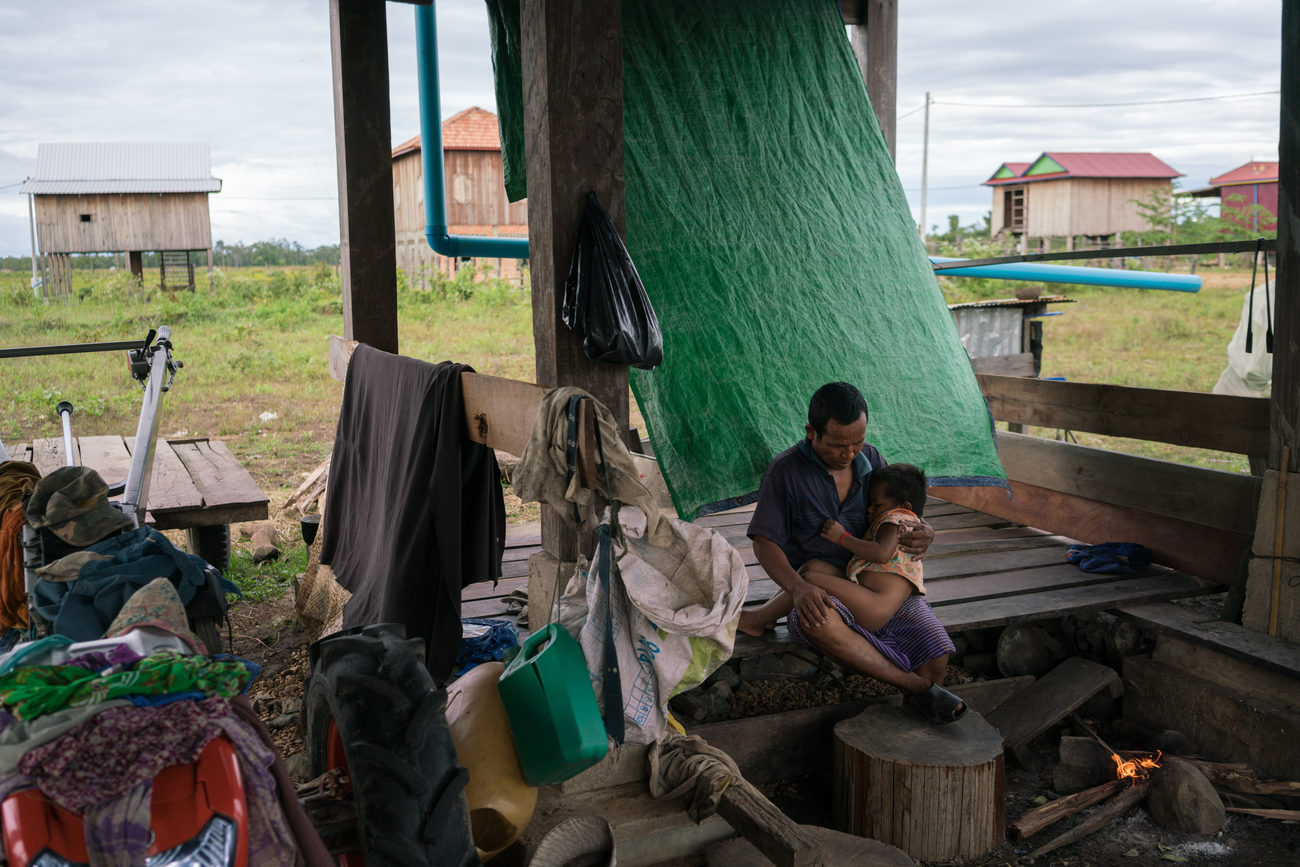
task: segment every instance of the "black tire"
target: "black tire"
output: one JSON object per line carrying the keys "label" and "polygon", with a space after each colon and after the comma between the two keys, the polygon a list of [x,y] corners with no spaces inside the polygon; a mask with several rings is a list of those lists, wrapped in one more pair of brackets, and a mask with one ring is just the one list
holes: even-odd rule
{"label": "black tire", "polygon": [[323,639],[310,647],[312,669],[305,686],[306,750],[314,777],[341,763],[329,759],[332,721],[350,780],[366,867],[425,865],[478,865],[463,788],[469,775],[459,764],[445,717],[446,692],[436,688],[424,664],[425,652],[422,639],[406,639],[401,625],[387,624],[352,629]]}
{"label": "black tire", "polygon": [[231,536],[229,524],[190,527],[187,532],[187,545],[189,552],[201,557],[224,575],[229,571],[231,552]]}

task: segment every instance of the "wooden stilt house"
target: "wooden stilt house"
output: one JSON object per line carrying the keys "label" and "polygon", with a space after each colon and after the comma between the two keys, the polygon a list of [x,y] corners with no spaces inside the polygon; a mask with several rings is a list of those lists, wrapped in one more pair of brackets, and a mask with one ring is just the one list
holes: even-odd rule
{"label": "wooden stilt house", "polygon": [[70,288],[69,255],[75,253],[122,253],[133,275],[143,277],[143,252],[161,253],[161,285],[167,289],[194,288],[192,253],[205,252],[210,270],[212,241],[207,195],[221,190],[221,180],[211,175],[209,148],[206,143],[41,143],[38,148],[36,173],[19,190],[32,198],[37,250],[44,270],[46,295],[66,295]]}

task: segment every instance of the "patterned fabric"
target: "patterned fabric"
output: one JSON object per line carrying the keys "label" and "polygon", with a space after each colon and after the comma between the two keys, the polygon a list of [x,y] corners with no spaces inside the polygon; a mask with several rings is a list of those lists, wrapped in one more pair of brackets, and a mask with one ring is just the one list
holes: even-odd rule
{"label": "patterned fabric", "polygon": [[145,857],[153,839],[151,827],[151,800],[153,785],[151,779],[138,784],[121,796],[90,807],[84,814],[84,837],[90,861],[95,867],[137,867],[145,862]]}
{"label": "patterned fabric", "polygon": [[[929,605],[920,595],[912,595],[900,607],[895,616],[877,632],[870,632],[857,625],[850,611],[834,596],[828,598],[848,626],[871,643],[887,659],[902,671],[912,671],[929,661],[955,652],[955,646]],[[787,617],[787,625],[791,634],[804,644],[817,649],[817,645],[806,636],[799,624],[797,609],[792,607]]]}
{"label": "patterned fabric", "polygon": [[227,657],[228,661],[164,651],[147,657],[128,670],[107,669],[101,674],[72,666],[33,666],[18,668],[0,676],[0,701],[15,717],[25,720],[68,707],[98,703],[109,699],[141,695],[162,695],[196,690],[206,695],[232,697],[239,694],[251,678],[250,668],[232,657]]}
{"label": "patterned fabric", "polygon": [[131,647],[119,644],[112,646],[108,651],[95,651],[75,657],[69,658],[64,664],[98,672],[103,669],[115,666],[130,667],[144,658]]}
{"label": "patterned fabric", "polygon": [[[40,784],[76,801],[95,800],[85,808],[86,842],[94,863],[137,867],[151,838],[148,802],[152,777],[128,787],[114,780],[98,779],[94,767],[102,762],[124,765],[132,778],[139,778],[139,763],[158,764],[154,753],[171,755],[174,764],[178,749],[183,760],[185,743],[221,735],[235,746],[247,802],[248,863],[260,867],[291,867],[305,863],[284,811],[291,806],[302,812],[296,801],[283,807],[273,772],[278,756],[252,725],[242,720],[224,699],[210,699],[196,703],[179,703],[170,710],[113,707],[118,718],[99,723],[107,709],[57,744],[51,741],[22,765],[43,774]],[[22,770],[0,775],[0,800],[17,790],[36,786],[38,781]],[[311,864],[331,863],[316,837]],[[72,783],[50,776],[51,770],[65,765]],[[152,729],[161,724],[172,732],[156,741]],[[105,735],[112,729],[121,732],[119,742]],[[119,756],[123,744],[129,745],[129,756]],[[39,757],[49,759],[36,768]],[[94,860],[98,852],[104,860]]]}
{"label": "patterned fabric", "polygon": [[170,581],[164,578],[157,578],[135,591],[123,606],[105,632],[106,637],[120,636],[142,626],[153,626],[181,637],[196,653],[205,654],[208,650],[203,643],[188,627],[188,620],[181,597]]}
{"label": "patterned fabric", "polygon": [[[846,570],[847,577],[861,584],[863,572],[880,572],[900,575],[913,584],[917,592],[924,596],[923,569],[922,561],[904,551],[901,547],[897,547],[892,558],[886,562],[874,562],[855,557],[851,559]],[[920,519],[910,510],[899,508],[885,513],[871,525],[866,537],[874,539],[882,525],[895,524],[901,529],[913,529],[921,525]]]}
{"label": "patterned fabric", "polygon": [[169,765],[194,763],[204,746],[221,732],[214,719],[230,714],[227,700],[213,697],[200,702],[179,702],[156,708],[118,707],[104,710],[73,731],[26,753],[19,762],[19,770],[31,777],[51,801],[72,812],[81,812],[88,806],[125,795],[131,789],[154,776]]}

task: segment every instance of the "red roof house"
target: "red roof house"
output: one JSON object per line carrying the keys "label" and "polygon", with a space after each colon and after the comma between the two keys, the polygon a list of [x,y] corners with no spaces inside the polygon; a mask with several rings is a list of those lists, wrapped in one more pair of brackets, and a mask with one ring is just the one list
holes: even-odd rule
{"label": "red roof house", "polygon": [[[470,107],[442,121],[444,179],[448,228],[454,235],[478,235],[527,236],[527,201],[511,203],[506,197],[497,115],[478,107]],[[413,285],[423,282],[422,273],[434,268],[450,274],[460,265],[434,253],[426,242],[421,138],[417,135],[396,146],[392,151],[395,219],[398,267],[406,272]],[[513,260],[491,260],[490,264],[500,277],[517,274],[518,263]]]}
{"label": "red roof house", "polygon": [[1135,203],[1148,200],[1154,190],[1172,191],[1172,179],[1182,174],[1151,153],[1046,152],[1029,163],[1004,162],[983,184],[993,188],[992,231],[1033,238],[1111,237],[1122,231],[1141,231],[1148,228]]}
{"label": "red roof house", "polygon": [[1275,232],[1278,207],[1278,161],[1252,161],[1230,171],[1210,179],[1207,187],[1188,191],[1184,194],[1195,197],[1216,197],[1221,199],[1221,216],[1246,225],[1251,231],[1266,230]]}

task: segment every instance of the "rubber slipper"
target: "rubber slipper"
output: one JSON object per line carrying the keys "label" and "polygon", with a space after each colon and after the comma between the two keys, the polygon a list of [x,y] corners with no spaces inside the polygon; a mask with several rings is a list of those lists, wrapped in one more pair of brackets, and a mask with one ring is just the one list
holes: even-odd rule
{"label": "rubber slipper", "polygon": [[926,691],[906,696],[906,701],[932,723],[939,724],[946,724],[954,722],[966,714],[969,708],[962,699],[937,684],[932,684]]}

